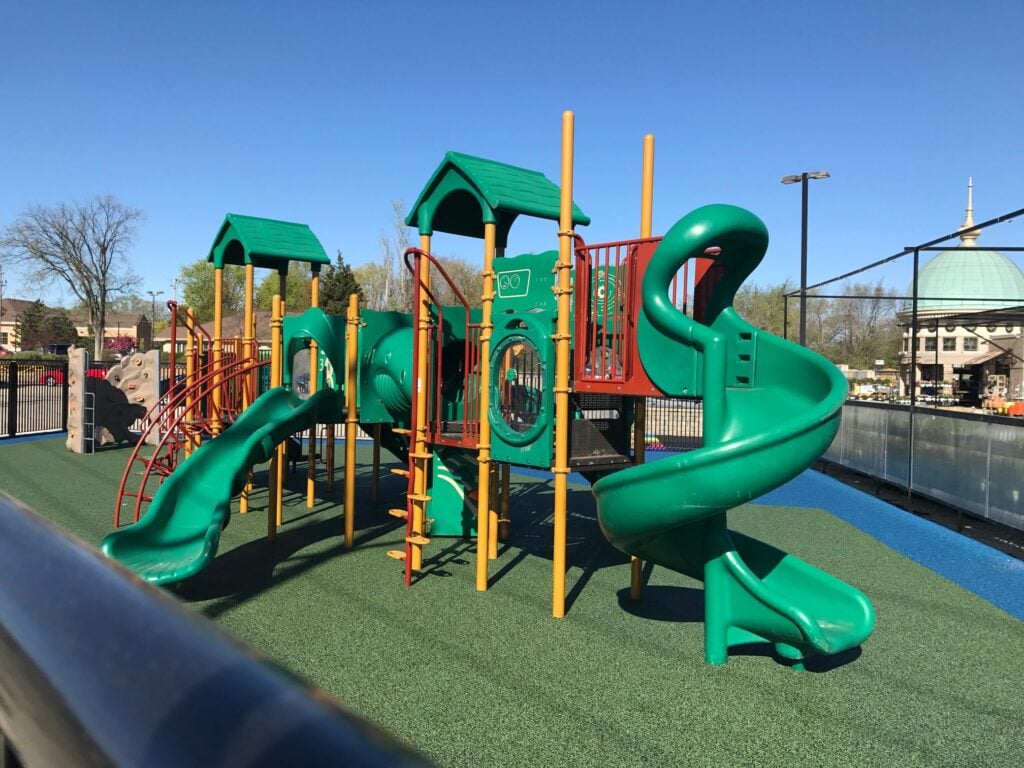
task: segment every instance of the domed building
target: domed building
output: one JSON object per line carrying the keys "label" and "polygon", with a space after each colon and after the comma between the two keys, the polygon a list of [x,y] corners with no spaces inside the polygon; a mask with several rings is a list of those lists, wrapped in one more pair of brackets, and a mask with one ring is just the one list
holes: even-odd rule
{"label": "domed building", "polygon": [[[939,253],[926,263],[918,275],[918,324],[916,365],[911,369],[914,340],[912,333],[912,301],[906,300],[898,317],[904,329],[901,362],[901,388],[905,394],[915,385],[919,397],[958,401],[965,404],[978,404],[997,395],[1007,399],[1022,399],[1022,313],[1024,309],[1024,272],[1004,254],[980,248],[973,215],[973,183],[969,181],[966,217],[959,231],[960,246]],[[906,295],[913,294],[911,285]]]}

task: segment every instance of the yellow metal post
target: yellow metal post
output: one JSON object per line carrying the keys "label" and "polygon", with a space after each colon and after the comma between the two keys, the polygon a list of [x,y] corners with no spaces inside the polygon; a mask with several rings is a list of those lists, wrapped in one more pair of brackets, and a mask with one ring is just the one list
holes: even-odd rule
{"label": "yellow metal post", "polygon": [[[268,494],[268,538],[274,539],[281,519],[281,501],[284,458],[279,445],[275,450],[270,463]],[[272,302],[271,329],[271,364],[270,387],[280,386],[282,375],[282,324],[281,317],[282,307],[280,295],[275,295]]]}
{"label": "yellow metal post", "polygon": [[[278,273],[278,294],[280,301],[280,305],[278,317],[278,329],[275,347],[278,355],[278,374],[276,380],[272,382],[272,387],[279,387],[283,385],[283,373],[286,362],[284,357],[282,323],[286,311],[287,271]],[[287,464],[287,445],[283,442],[276,447],[277,463],[277,473],[274,480],[277,490],[275,516],[277,527],[283,524],[283,490]]]}
{"label": "yellow metal post", "polygon": [[[307,477],[307,509],[315,506],[315,486],[317,443],[316,435],[317,431],[317,425],[314,421],[310,428],[310,434]],[[316,342],[312,340],[310,348],[310,356],[309,393],[311,397],[317,390],[318,364],[318,347]],[[319,266],[314,266],[311,281],[311,307],[316,309],[319,305]]]}
{"label": "yellow metal post", "polygon": [[358,294],[352,294],[349,299],[346,322],[345,400],[347,413],[345,423],[344,525],[344,545],[346,549],[352,549],[354,545],[356,431],[358,423],[357,374],[358,370],[358,341],[359,317]]}
{"label": "yellow metal post", "polygon": [[334,489],[335,469],[335,423],[330,423],[326,425],[325,447],[325,466],[327,474],[327,489],[329,493],[333,494]]}
{"label": "yellow metal post", "polygon": [[[185,409],[185,456],[189,457],[195,448],[195,441],[193,428],[194,412],[194,399],[192,387],[196,380],[195,351],[195,336],[193,327],[190,322],[186,339],[186,386]],[[188,318],[187,308],[183,307],[182,316]]]}
{"label": "yellow metal post", "polygon": [[380,454],[381,426],[379,423],[374,425],[373,430],[372,466],[371,489],[371,500],[373,504],[379,503],[379,485],[380,463]]}
{"label": "yellow metal post", "polygon": [[[245,265],[245,289],[243,323],[243,355],[247,362],[251,364],[255,361],[255,348],[253,334],[254,265],[250,263]],[[252,471],[247,471],[247,478],[240,496],[240,514],[245,514],[249,512],[248,505],[249,495],[252,489]],[[250,374],[247,378],[249,386],[242,385],[242,403],[243,409],[247,409],[251,404],[250,395],[255,398],[255,390],[251,385],[253,380]]]}
{"label": "yellow metal post", "polygon": [[490,488],[488,508],[488,558],[492,560],[497,558],[499,517],[498,511],[500,486],[499,471],[500,464],[492,460],[490,464]]}
{"label": "yellow metal post", "polygon": [[214,306],[213,361],[214,373],[212,383],[212,399],[211,434],[215,437],[221,432],[220,412],[222,401],[221,385],[222,381],[221,367],[222,357],[221,345],[223,326],[223,267],[216,267],[214,275],[215,285]]}
{"label": "yellow metal post", "polygon": [[496,224],[484,223],[484,257],[480,343],[480,371],[478,479],[477,519],[478,539],[476,571],[476,587],[478,591],[486,591],[488,587],[488,561],[490,553],[491,497],[491,476],[490,465],[491,431],[489,417],[490,383],[490,344],[493,328],[492,314],[494,294],[494,263],[496,240]]}
{"label": "yellow metal post", "polygon": [[[652,238],[653,225],[654,135],[646,134],[643,142],[640,238]],[[634,428],[634,464],[639,465],[645,463],[646,415],[646,397],[641,397],[636,400]],[[642,563],[636,556],[631,556],[630,598],[636,600],[640,599],[642,588]]]}
{"label": "yellow metal post", "polygon": [[500,506],[499,531],[499,540],[503,542],[507,541],[509,533],[510,517],[510,482],[511,466],[508,462],[501,465],[501,483]]}
{"label": "yellow metal post", "polygon": [[[430,261],[425,261],[420,268],[420,284],[416,286],[416,298],[420,319],[419,326],[415,330],[417,368],[415,372],[416,408],[413,417],[413,434],[411,460],[413,475],[413,492],[409,498],[412,522],[408,545],[410,560],[408,564],[410,572],[418,572],[422,566],[422,542],[426,539],[424,527],[430,460],[427,442],[427,402],[430,390],[428,379],[429,366],[428,362],[430,318],[430,300],[428,292],[431,281]],[[430,235],[421,235],[420,249],[429,253]]]}
{"label": "yellow metal post", "polygon": [[572,111],[564,111],[562,125],[562,151],[558,262],[556,266],[557,328],[554,338],[556,347],[555,390],[555,465],[552,469],[554,476],[554,517],[552,615],[557,619],[565,616],[565,587],[567,520],[568,438],[569,404],[570,303],[571,288],[570,275],[574,237],[572,216],[574,117]]}

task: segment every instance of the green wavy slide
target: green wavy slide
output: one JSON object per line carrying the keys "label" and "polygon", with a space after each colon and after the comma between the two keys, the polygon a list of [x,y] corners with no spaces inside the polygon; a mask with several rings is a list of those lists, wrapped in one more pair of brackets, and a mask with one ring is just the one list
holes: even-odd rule
{"label": "green wavy slide", "polygon": [[[826,449],[836,433],[848,386],[838,369],[816,353],[755,328],[743,320],[731,306],[735,292],[762,259],[769,239],[763,223],[750,212],[728,205],[710,205],[688,214],[668,232],[652,259],[642,285],[643,307],[638,336],[642,363],[652,380],[669,395],[704,395],[703,447],[613,474],[593,485],[601,528],[610,542],[620,550],[705,581],[705,660],[710,664],[725,664],[731,646],[766,641],[799,668],[806,656],[837,653],[859,646],[871,633],[876,617],[865,594],[829,574],[767,544],[727,529],[726,512],[788,481],[809,467]],[[673,307],[667,288],[680,265],[689,258],[710,256],[724,272],[701,323]]]}
{"label": "green wavy slide", "polygon": [[269,460],[275,447],[289,436],[316,423],[335,420],[344,405],[342,393],[324,388],[303,401],[287,387],[277,387],[264,393],[220,435],[202,445],[160,485],[142,520],[107,535],[101,545],[102,552],[153,584],[165,584],[184,580],[206,567],[216,555],[222,530],[230,514],[231,498],[241,491],[248,471],[253,465]]}

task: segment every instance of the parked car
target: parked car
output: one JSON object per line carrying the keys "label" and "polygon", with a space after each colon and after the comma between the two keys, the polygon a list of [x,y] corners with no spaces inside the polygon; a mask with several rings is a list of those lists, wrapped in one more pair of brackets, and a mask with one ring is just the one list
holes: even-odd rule
{"label": "parked car", "polygon": [[[55,369],[45,371],[39,376],[38,383],[48,386],[54,386],[64,384],[64,369]],[[97,368],[91,368],[86,371],[87,378],[100,379],[106,379],[107,373],[107,369]]]}

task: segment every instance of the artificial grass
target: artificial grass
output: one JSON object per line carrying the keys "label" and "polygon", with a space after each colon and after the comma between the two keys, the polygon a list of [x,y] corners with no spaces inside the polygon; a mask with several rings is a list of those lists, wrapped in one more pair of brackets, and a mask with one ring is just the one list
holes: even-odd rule
{"label": "artificial grass", "polygon": [[[357,549],[341,549],[341,482],[310,511],[299,492],[287,497],[286,524],[275,544],[265,541],[265,492],[254,493],[252,514],[233,515],[214,565],[172,592],[244,639],[444,765],[987,765],[1017,765],[1024,712],[1022,705],[1024,634],[1019,621],[821,510],[751,504],[729,514],[732,527],[776,545],[860,587],[875,603],[879,624],[862,651],[812,662],[808,673],[790,671],[760,647],[732,657],[726,667],[707,667],[703,661],[701,584],[660,568],[652,569],[642,602],[628,601],[628,559],[606,544],[597,529],[589,489],[570,490],[569,611],[565,620],[550,619],[551,484],[514,476],[511,539],[490,569],[493,584],[487,594],[474,591],[474,547],[462,540],[434,539],[426,551],[425,574],[411,590],[402,588],[401,564],[385,556],[388,549],[401,547],[402,532],[384,510],[402,504],[403,479],[385,476],[378,510],[370,507],[368,450],[361,447],[357,494]],[[0,487],[94,545],[110,528],[115,490],[128,451],[75,456],[54,440],[0,446]],[[294,491],[303,490],[304,468],[288,477]]]}

